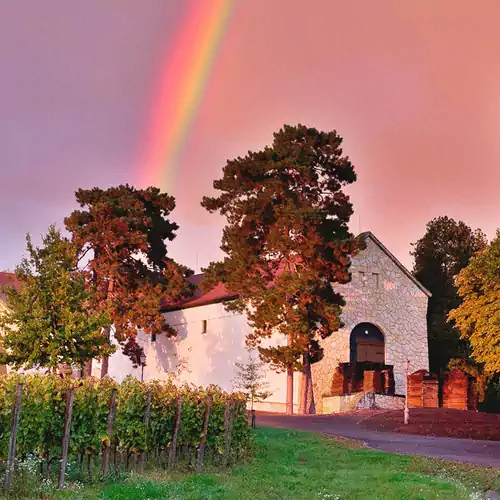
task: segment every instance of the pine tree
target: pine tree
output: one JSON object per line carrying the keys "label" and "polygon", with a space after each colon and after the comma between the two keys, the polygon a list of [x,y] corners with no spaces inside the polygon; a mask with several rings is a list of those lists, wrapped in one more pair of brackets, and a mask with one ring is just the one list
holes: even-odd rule
{"label": "pine tree", "polygon": [[[139,190],[127,184],[103,190],[98,188],[87,190],[80,189],[76,193],[76,198],[82,209],[74,211],[65,221],[66,227],[72,234],[72,240],[79,249],[81,259],[90,257],[86,269],[89,274],[89,281],[96,290],[95,308],[107,312],[112,320],[116,338],[127,352],[131,353],[131,360],[139,358],[143,349],[135,342],[138,329],[150,334],[164,333],[168,336],[176,336],[176,330],[167,324],[161,310],[163,305],[174,304],[188,296],[192,290],[186,278],[193,272],[167,257],[166,240],[173,241],[178,225],[167,218],[175,207],[174,198],[154,187]],[[108,358],[103,357],[101,377],[108,373]],[[109,340],[110,333],[109,328],[105,334]]]}
{"label": "pine tree", "polygon": [[16,277],[21,286],[17,289],[13,287],[6,287],[7,308],[0,315],[0,350],[2,363],[9,364],[17,368],[27,368],[43,367],[55,370],[61,364],[77,365],[81,367],[90,359],[111,353],[113,349],[102,334],[102,329],[109,326],[110,320],[104,311],[98,311],[88,307],[94,300],[92,287],[86,287],[85,275],[77,269],[77,253],[75,247],[56,230],[54,226],[50,226],[48,232],[42,239],[43,246],[38,248],[33,245],[30,236],[27,234],[27,255],[16,269]]}
{"label": "pine tree", "polygon": [[233,386],[235,390],[239,390],[247,395],[247,399],[250,402],[252,413],[254,409],[254,403],[262,402],[270,396],[272,392],[266,390],[269,386],[265,376],[265,364],[257,359],[252,349],[247,349],[248,355],[248,359],[247,363],[242,363],[236,362],[235,366],[237,370],[236,374],[233,380]]}
{"label": "pine tree", "polygon": [[[341,311],[345,300],[331,285],[349,282],[351,256],[363,245],[349,233],[348,222],[353,212],[351,203],[342,188],[356,181],[354,169],[348,158],[343,156],[341,146],[342,140],[335,131],[325,132],[299,125],[285,127],[275,134],[273,145],[227,162],[221,179],[214,181],[214,188],[221,193],[215,197],[204,197],[202,204],[209,212],[219,212],[228,220],[223,232],[221,249],[227,254],[222,262],[212,263],[206,271],[205,287],[209,288],[220,282],[237,295],[237,299],[226,304],[227,310],[245,312],[254,331],[246,339],[250,346],[259,348],[260,356],[277,370],[287,371],[287,413],[293,412],[293,370],[303,370],[305,380],[302,398],[305,413],[314,413],[310,352],[313,340],[325,339],[341,327]],[[276,333],[287,337],[287,344],[272,348],[263,348],[260,342]]]}

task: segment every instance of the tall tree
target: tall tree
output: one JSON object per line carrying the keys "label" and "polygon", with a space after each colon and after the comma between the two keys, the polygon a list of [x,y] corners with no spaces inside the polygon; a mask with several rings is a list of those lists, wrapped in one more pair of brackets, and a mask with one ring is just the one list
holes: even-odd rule
{"label": "tall tree", "polygon": [[472,359],[484,366],[484,371],[488,374],[500,373],[500,231],[497,231],[496,237],[487,248],[474,256],[467,267],[460,271],[457,280],[458,292],[462,302],[458,307],[450,312],[449,317],[460,333],[463,339],[470,343]]}
{"label": "tall tree", "polygon": [[[138,329],[150,334],[165,333],[169,336],[176,335],[176,330],[167,324],[160,310],[162,304],[175,303],[190,294],[190,286],[186,279],[192,272],[167,257],[166,240],[173,240],[178,226],[168,218],[175,206],[174,198],[154,187],[139,190],[127,184],[105,190],[97,188],[86,190],[81,189],[76,192],[76,200],[83,209],[74,211],[65,221],[66,227],[72,234],[72,239],[79,249],[81,258],[89,258],[85,268],[96,291],[95,307],[108,313],[112,320],[116,338],[131,355],[131,359],[139,359],[142,349],[135,341]],[[101,377],[108,373],[108,359],[105,355],[102,362]],[[108,328],[105,336],[111,336]]]}
{"label": "tall tree", "polygon": [[429,347],[430,368],[432,372],[439,373],[446,369],[450,360],[456,358],[466,359],[468,355],[468,343],[460,338],[459,332],[447,320],[448,313],[459,305],[461,301],[455,283],[455,279],[461,270],[466,267],[474,254],[480,250],[484,249],[487,243],[485,235],[478,229],[473,230],[462,221],[456,221],[446,216],[433,219],[428,223],[425,235],[413,245],[415,249],[411,252],[415,259],[413,274],[432,294],[428,304],[427,319]]}
{"label": "tall tree", "polygon": [[21,286],[17,288],[13,287],[6,287],[5,292],[8,306],[0,315],[0,349],[2,362],[18,368],[26,368],[43,367],[55,369],[61,364],[70,364],[82,367],[89,359],[110,353],[114,350],[102,335],[102,329],[109,325],[109,319],[104,311],[96,311],[88,306],[94,299],[92,287],[87,288],[84,274],[77,269],[77,253],[75,247],[56,230],[54,226],[50,226],[47,234],[42,237],[43,247],[37,248],[32,244],[30,236],[27,234],[27,255],[16,269],[16,277]]}
{"label": "tall tree", "polygon": [[[348,158],[343,155],[341,147],[342,140],[335,131],[325,132],[299,125],[287,126],[274,134],[273,145],[227,162],[221,179],[214,181],[214,188],[222,193],[217,197],[203,197],[202,205],[210,212],[218,211],[228,220],[223,232],[221,249],[227,254],[222,262],[212,263],[206,271],[205,288],[221,282],[239,297],[226,304],[227,309],[246,313],[253,332],[246,339],[251,347],[258,346],[261,358],[272,365],[274,369],[287,371],[287,412],[293,412],[293,371],[303,370],[305,380],[302,397],[305,412],[314,413],[310,352],[313,340],[326,338],[341,327],[341,312],[344,300],[331,284],[349,282],[350,258],[362,244],[348,231],[348,223],[354,209],[342,188],[356,181],[354,169]],[[275,332],[287,337],[287,344],[274,347],[261,347],[262,340],[271,337]]]}

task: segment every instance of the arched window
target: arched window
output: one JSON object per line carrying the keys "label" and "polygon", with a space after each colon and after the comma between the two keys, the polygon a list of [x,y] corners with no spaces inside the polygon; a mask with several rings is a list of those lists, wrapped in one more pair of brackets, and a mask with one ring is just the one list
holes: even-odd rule
{"label": "arched window", "polygon": [[370,323],[359,323],[352,331],[350,337],[350,362],[353,363],[360,362],[385,363],[385,343],[383,333],[374,325]]}

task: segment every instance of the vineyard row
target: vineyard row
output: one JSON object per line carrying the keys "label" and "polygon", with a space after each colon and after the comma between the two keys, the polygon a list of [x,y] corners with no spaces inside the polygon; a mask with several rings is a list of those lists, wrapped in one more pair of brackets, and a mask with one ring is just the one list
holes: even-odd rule
{"label": "vineyard row", "polygon": [[143,383],[129,376],[120,385],[108,378],[101,380],[90,378],[79,379],[63,378],[53,375],[14,375],[0,377],[0,460],[5,463],[5,487],[9,490],[16,463],[34,454],[45,462],[46,474],[50,476],[54,464],[59,464],[59,487],[63,487],[68,457],[78,457],[81,462],[97,457],[103,478],[109,474],[110,462],[116,466],[118,458],[123,457],[127,468],[132,462],[140,470],[148,456],[166,467],[173,467],[181,451],[193,460],[197,471],[201,470],[205,454],[208,450],[213,461],[224,465],[248,453],[252,441],[247,416],[245,395],[238,393],[227,393],[215,386],[205,388],[154,381]]}

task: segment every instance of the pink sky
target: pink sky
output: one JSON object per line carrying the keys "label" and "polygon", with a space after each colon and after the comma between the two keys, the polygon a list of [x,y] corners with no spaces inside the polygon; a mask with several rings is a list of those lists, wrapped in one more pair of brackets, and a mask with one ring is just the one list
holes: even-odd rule
{"label": "pink sky", "polygon": [[[491,238],[499,225],[500,151],[500,64],[499,2],[484,0],[473,7],[466,1],[360,1],[238,0],[177,170],[177,183],[165,188],[179,200],[174,216],[181,227],[170,255],[195,269],[218,257],[221,221],[198,206],[227,159],[264,146],[282,124],[299,122],[325,130],[336,129],[345,139],[344,151],[354,162],[360,179],[351,191],[355,209],[352,231],[372,230],[402,262],[411,268],[410,244],[424,233],[427,220],[445,214],[484,230]],[[52,222],[59,224],[74,206],[73,191],[80,187],[107,186],[136,180],[153,92],[185,10],[177,0],[113,1],[89,0],[76,4],[61,0],[14,2],[0,14],[0,214],[0,269],[14,267],[24,249],[24,233],[40,234]]]}

